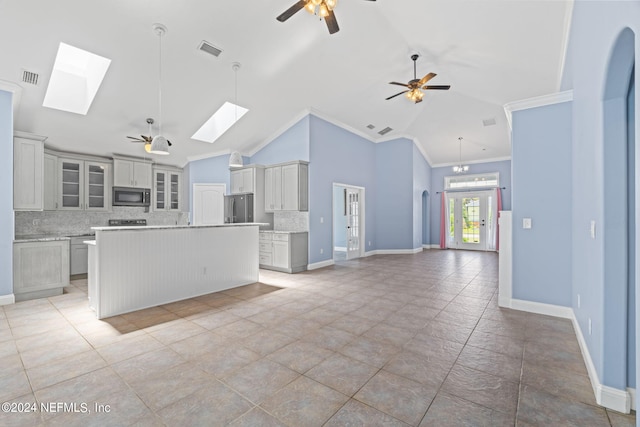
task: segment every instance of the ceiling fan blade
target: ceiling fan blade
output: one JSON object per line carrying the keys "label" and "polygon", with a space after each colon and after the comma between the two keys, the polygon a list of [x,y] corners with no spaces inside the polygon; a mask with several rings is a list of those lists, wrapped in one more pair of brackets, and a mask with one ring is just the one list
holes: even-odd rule
{"label": "ceiling fan blade", "polygon": [[389,84],[398,85],[406,87],[409,87],[409,85],[404,83],[394,82],[389,82]]}
{"label": "ceiling fan blade", "polygon": [[400,92],[385,99],[385,100],[389,100],[400,95],[405,93],[409,91],[407,90]]}
{"label": "ceiling fan blade", "polygon": [[305,0],[300,0],[276,18],[279,22],[284,22],[305,6],[306,2]]}
{"label": "ceiling fan blade", "polygon": [[419,81],[418,86],[422,86],[423,85],[437,75],[438,74],[433,73],[429,73],[426,75]]}
{"label": "ceiling fan blade", "polygon": [[425,86],[421,89],[430,90],[448,90],[450,89],[450,85],[428,85],[426,86]]}
{"label": "ceiling fan blade", "polygon": [[128,136],[126,137],[134,141],[131,142],[147,142],[139,138],[135,137]]}
{"label": "ceiling fan blade", "polygon": [[333,34],[339,31],[339,27],[333,11],[329,10],[331,11],[328,11],[328,15],[324,18],[328,28],[330,34]]}

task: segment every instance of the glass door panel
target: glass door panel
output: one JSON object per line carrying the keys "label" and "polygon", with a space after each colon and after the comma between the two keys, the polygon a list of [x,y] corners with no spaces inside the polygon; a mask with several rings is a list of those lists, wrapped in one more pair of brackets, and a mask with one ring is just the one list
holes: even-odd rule
{"label": "glass door panel", "polygon": [[156,209],[161,210],[165,209],[165,172],[155,172],[156,198]]}
{"label": "glass door panel", "polygon": [[170,177],[171,182],[170,185],[170,209],[175,210],[179,209],[179,174],[171,174]]}
{"label": "glass door panel", "polygon": [[62,208],[72,208],[81,209],[81,181],[80,183],[81,175],[81,163],[77,162],[72,162],[62,161],[61,164],[62,175],[61,204]]}

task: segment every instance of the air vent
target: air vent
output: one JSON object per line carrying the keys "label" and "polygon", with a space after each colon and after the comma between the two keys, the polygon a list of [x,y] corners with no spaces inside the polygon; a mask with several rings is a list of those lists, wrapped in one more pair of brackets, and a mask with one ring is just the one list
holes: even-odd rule
{"label": "air vent", "polygon": [[221,54],[222,50],[214,46],[208,42],[203,40],[198,47],[198,49],[205,52],[217,57]]}
{"label": "air vent", "polygon": [[368,129],[374,129],[375,127],[375,125],[371,124],[370,124],[366,126]]}
{"label": "air vent", "polygon": [[22,82],[34,85],[38,85],[39,78],[39,74],[26,70],[22,69]]}
{"label": "air vent", "polygon": [[385,127],[385,128],[379,131],[378,134],[383,135],[384,135],[392,131],[393,129],[389,127]]}
{"label": "air vent", "polygon": [[490,119],[485,119],[483,120],[483,124],[485,127],[488,126],[496,125],[496,121],[495,118],[488,118]]}

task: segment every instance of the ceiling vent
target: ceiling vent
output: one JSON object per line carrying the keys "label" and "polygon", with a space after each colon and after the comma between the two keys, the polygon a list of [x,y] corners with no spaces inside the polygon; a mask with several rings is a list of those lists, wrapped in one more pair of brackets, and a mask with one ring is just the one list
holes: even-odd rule
{"label": "ceiling vent", "polygon": [[490,126],[496,125],[496,121],[495,118],[488,118],[490,119],[485,119],[483,120],[483,124],[485,127]]}
{"label": "ceiling vent", "polygon": [[366,126],[368,129],[373,129],[376,127],[372,124],[370,124]]}
{"label": "ceiling vent", "polygon": [[392,131],[393,129],[389,127],[385,127],[385,128],[379,131],[378,134],[383,135],[384,135]]}
{"label": "ceiling vent", "polygon": [[214,56],[217,57],[221,54],[222,50],[214,46],[208,42],[203,40],[198,47],[198,49]]}
{"label": "ceiling vent", "polygon": [[39,74],[23,69],[22,72],[22,82],[34,85],[38,85],[39,78]]}

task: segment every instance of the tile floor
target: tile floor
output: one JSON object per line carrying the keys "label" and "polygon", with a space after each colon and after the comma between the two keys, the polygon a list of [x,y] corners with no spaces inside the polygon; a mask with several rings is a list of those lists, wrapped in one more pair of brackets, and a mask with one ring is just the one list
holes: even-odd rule
{"label": "tile floor", "polygon": [[260,283],[98,321],[87,307],[86,280],[75,280],[63,295],[0,307],[0,401],[12,403],[13,410],[28,404],[48,404],[49,411],[14,413],[0,412],[0,425],[127,426],[217,426],[469,426],[635,426],[635,418],[597,407],[570,321],[497,308],[497,256],[492,253],[430,250],[415,255],[375,256],[295,275],[261,271]]}

